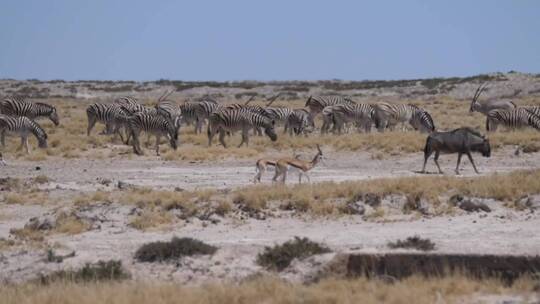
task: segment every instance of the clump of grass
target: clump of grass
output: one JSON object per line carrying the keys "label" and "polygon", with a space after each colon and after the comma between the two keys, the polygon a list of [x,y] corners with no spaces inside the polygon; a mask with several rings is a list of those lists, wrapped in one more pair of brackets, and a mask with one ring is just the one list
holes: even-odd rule
{"label": "clump of grass", "polygon": [[90,228],[90,225],[86,222],[72,214],[68,214],[62,213],[57,216],[56,222],[55,231],[59,233],[64,233],[72,235],[79,234],[86,231]]}
{"label": "clump of grass", "polygon": [[171,241],[167,242],[163,242],[161,241],[148,243],[141,246],[135,253],[135,259],[141,262],[160,262],[180,259],[185,256],[202,255],[210,255],[215,253],[218,248],[207,244],[198,240],[190,238],[181,238],[173,237]]}
{"label": "clump of grass", "polygon": [[136,216],[128,225],[139,230],[145,230],[162,225],[172,223],[172,218],[170,214],[164,211],[160,210],[159,211],[153,210],[144,210],[141,215]]}
{"label": "clump of grass", "polygon": [[4,199],[7,204],[23,204],[24,202],[24,197],[21,195],[17,193],[9,193],[5,195]]}
{"label": "clump of grass", "polygon": [[14,240],[2,238],[0,238],[0,250],[8,248],[16,245],[18,243]]}
{"label": "clump of grass", "polygon": [[99,261],[94,264],[87,263],[85,266],[77,270],[61,270],[45,276],[40,277],[39,282],[43,284],[50,284],[54,282],[73,282],[77,283],[107,281],[118,281],[130,278],[129,273],[124,268],[120,260],[110,260],[108,261]]}
{"label": "clump of grass", "polygon": [[295,238],[280,245],[276,245],[272,247],[265,247],[264,252],[258,254],[256,262],[261,266],[271,270],[281,271],[288,267],[294,259],[303,259],[313,255],[321,254],[330,252],[330,249],[323,245],[312,241],[307,238],[303,238],[295,237]]}
{"label": "clump of grass", "polygon": [[388,246],[393,249],[401,248],[410,249],[415,249],[423,251],[430,251],[435,249],[435,245],[431,240],[427,239],[420,238],[419,236],[412,236],[414,237],[409,237],[405,240],[399,240],[395,242],[390,242],[389,241]]}

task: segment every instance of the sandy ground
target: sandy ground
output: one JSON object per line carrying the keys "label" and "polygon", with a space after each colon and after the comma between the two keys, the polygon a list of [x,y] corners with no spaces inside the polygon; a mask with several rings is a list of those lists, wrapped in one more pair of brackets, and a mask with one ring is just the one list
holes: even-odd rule
{"label": "sandy ground", "polygon": [[[137,185],[164,188],[172,188],[177,187],[188,190],[206,188],[233,188],[252,184],[255,173],[255,160],[233,160],[217,161],[213,164],[209,163],[197,163],[164,161],[157,157],[149,157],[135,158],[131,160],[119,159],[88,160],[80,159],[75,160],[63,159],[46,162],[9,161],[10,166],[0,168],[3,176],[19,177],[23,178],[40,175],[47,175],[60,189],[91,190],[91,185],[99,184],[101,180],[121,181]],[[311,182],[331,181],[362,180],[376,178],[390,178],[419,175],[417,172],[422,169],[423,153],[408,154],[390,157],[381,160],[373,159],[372,154],[367,152],[349,153],[326,153],[324,162],[314,168],[310,174]],[[540,164],[540,157],[539,153],[514,155],[514,148],[505,148],[497,151],[489,158],[484,158],[479,155],[474,155],[475,162],[483,175],[513,171],[513,170],[539,168]],[[457,155],[441,155],[440,164],[446,175],[455,176],[454,171]],[[463,156],[461,167],[461,176],[476,176],[468,160]],[[263,177],[263,182],[270,184],[274,169],[269,169]],[[437,170],[431,158],[428,162],[427,170],[433,174]],[[297,175],[291,174],[287,183],[298,183]],[[312,155],[304,152],[302,159],[309,159]],[[41,170],[35,170],[38,165]]]}
{"label": "sandy ground", "polygon": [[[126,225],[133,206],[110,205],[101,210],[104,217],[100,228],[77,235],[51,235],[45,241],[60,254],[76,251],[76,256],[61,263],[46,263],[46,249],[17,246],[0,252],[0,281],[23,281],[54,270],[80,266],[87,262],[94,262],[99,260],[120,259],[137,280],[172,280],[182,282],[198,283],[218,278],[239,280],[265,270],[255,264],[256,255],[267,246],[287,241],[295,236],[306,237],[327,244],[334,252],[293,263],[281,276],[294,281],[307,281],[339,252],[362,252],[377,253],[390,251],[386,243],[415,235],[432,239],[440,253],[511,254],[540,255],[539,214],[529,211],[517,211],[503,207],[498,203],[493,203],[491,213],[459,213],[455,216],[421,217],[373,222],[363,220],[361,216],[348,216],[337,218],[312,218],[286,214],[261,220],[254,219],[220,218],[214,223],[196,219],[183,220],[166,229],[142,232]],[[43,186],[53,192],[70,194],[105,188],[100,182],[105,179],[113,181],[112,185],[119,181],[159,188],[175,188],[192,189],[213,187],[232,188],[250,184],[254,174],[253,160],[225,161],[213,165],[162,161],[157,158],[147,157],[142,159],[122,160],[66,160],[39,163],[35,162],[12,161],[9,166],[0,168],[3,176],[20,177],[47,175],[51,182]],[[422,164],[422,155],[418,153],[374,160],[369,153],[334,153],[311,173],[312,182],[354,180],[374,178],[391,178],[416,175]],[[198,238],[220,248],[215,255],[186,258],[176,263],[155,264],[134,262],[133,254],[140,245],[149,241],[168,240],[173,236]],[[540,153],[515,155],[513,149],[498,150],[490,160],[476,155],[475,161],[483,174],[535,168],[540,165]],[[24,205],[8,205],[1,203],[0,208],[0,238],[10,238],[9,229],[22,227],[32,217],[41,215],[51,210],[52,206]],[[442,156],[441,165],[449,175],[453,175],[456,156]],[[466,159],[463,163],[463,176],[476,175]],[[263,180],[269,184],[272,173],[268,172]],[[431,160],[428,169],[434,172],[435,168]]]}

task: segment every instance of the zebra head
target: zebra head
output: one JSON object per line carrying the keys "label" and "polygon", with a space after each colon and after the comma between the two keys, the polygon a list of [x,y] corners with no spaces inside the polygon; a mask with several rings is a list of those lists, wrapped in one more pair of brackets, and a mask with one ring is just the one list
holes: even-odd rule
{"label": "zebra head", "polygon": [[46,133],[44,132],[42,132],[44,133],[37,137],[38,141],[38,147],[44,149],[48,147],[47,141],[47,137],[48,137]]}
{"label": "zebra head", "polygon": [[176,127],[176,124],[168,121],[167,125],[168,125],[167,131],[168,130],[167,136],[169,140],[170,146],[175,150],[177,149],[178,135],[179,131],[178,133],[179,128]]}
{"label": "zebra head", "polygon": [[273,120],[269,121],[271,122],[266,125],[264,132],[271,140],[272,141],[276,141],[277,139],[277,134],[276,134],[274,126],[275,126],[275,121]]}
{"label": "zebra head", "polygon": [[38,102],[34,104],[38,107],[38,112],[42,112],[43,114],[48,116],[50,120],[54,123],[55,127],[59,125],[59,117],[56,109],[54,106],[44,103],[43,103]]}
{"label": "zebra head", "polygon": [[486,83],[484,83],[480,85],[475,92],[475,93],[471,102],[470,108],[469,112],[472,113],[478,110],[479,106],[480,106],[479,102],[477,100],[481,93],[485,90],[487,86]]}

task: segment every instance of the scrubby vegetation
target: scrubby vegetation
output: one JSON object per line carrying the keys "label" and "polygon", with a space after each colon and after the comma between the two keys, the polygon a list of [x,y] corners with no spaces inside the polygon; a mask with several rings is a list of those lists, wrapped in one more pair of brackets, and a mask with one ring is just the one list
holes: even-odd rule
{"label": "scrubby vegetation", "polygon": [[81,283],[88,282],[111,281],[118,281],[131,278],[122,265],[121,261],[110,260],[108,261],[100,261],[94,264],[87,263],[84,267],[76,270],[62,270],[40,277],[38,281],[42,284],[50,284],[56,282],[66,282]]}
{"label": "scrubby vegetation", "polygon": [[393,249],[401,248],[408,249],[415,249],[423,251],[430,251],[435,249],[435,245],[431,240],[427,239],[420,238],[419,236],[414,236],[412,237],[408,237],[407,239],[403,240],[399,240],[395,242],[390,242],[389,241],[388,246]]}
{"label": "scrubby vegetation", "polygon": [[171,241],[167,242],[158,241],[142,245],[135,253],[135,259],[141,262],[161,262],[179,259],[186,256],[201,255],[210,255],[215,253],[218,248],[207,244],[198,240],[190,238],[181,238],[173,237]]}
{"label": "scrubby vegetation", "polygon": [[289,266],[294,259],[303,259],[311,256],[330,252],[330,249],[323,245],[312,241],[307,238],[303,238],[295,237],[295,238],[280,245],[276,245],[272,247],[265,247],[264,251],[257,256],[257,263],[262,266],[270,270],[282,271]]}

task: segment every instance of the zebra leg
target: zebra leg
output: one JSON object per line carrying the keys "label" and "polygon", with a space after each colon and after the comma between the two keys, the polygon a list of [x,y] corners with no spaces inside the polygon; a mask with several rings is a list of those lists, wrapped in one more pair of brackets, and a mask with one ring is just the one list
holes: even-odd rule
{"label": "zebra leg", "polygon": [[458,156],[457,164],[456,167],[455,172],[458,176],[460,174],[459,171],[459,166],[461,161],[462,155],[461,151],[460,153],[459,151]]}
{"label": "zebra leg", "polygon": [[132,130],[131,133],[132,140],[132,144],[134,151],[135,154],[139,155],[143,155],[143,152],[140,146],[139,138],[140,132],[140,130],[136,131]]}
{"label": "zebra leg", "polygon": [[439,173],[439,174],[443,174],[443,171],[442,171],[438,162],[438,160],[440,152],[438,151],[435,152],[434,161],[438,169]]}
{"label": "zebra leg", "polygon": [[[242,139],[240,145],[237,147],[240,148],[245,142],[247,147],[249,145],[249,141],[248,134],[249,130],[245,128],[242,131]],[[254,128],[254,130],[257,130],[257,128]]]}
{"label": "zebra leg", "polygon": [[157,136],[156,134],[156,142],[155,147],[157,157],[158,156],[160,156],[159,149],[160,137],[159,133]]}
{"label": "zebra leg", "polygon": [[219,140],[221,144],[222,144],[224,148],[227,148],[227,146],[225,142],[225,137],[226,133],[224,129],[222,128],[220,128],[219,133]]}
{"label": "zebra leg", "polygon": [[22,136],[21,137],[21,143],[20,147],[21,151],[23,147],[24,146],[26,153],[26,154],[30,154],[29,153],[28,138],[29,137],[24,135]]}
{"label": "zebra leg", "polygon": [[208,144],[209,148],[212,144],[212,140],[215,134],[215,133],[213,129],[210,124],[210,122],[207,129]]}
{"label": "zebra leg", "polygon": [[467,151],[467,155],[476,173],[476,174],[480,174],[480,173],[477,169],[477,167],[476,167],[471,154],[470,151]]}
{"label": "zebra leg", "polygon": [[88,119],[87,136],[90,136],[91,131],[95,125],[97,121],[95,117],[90,117],[89,115]]}

